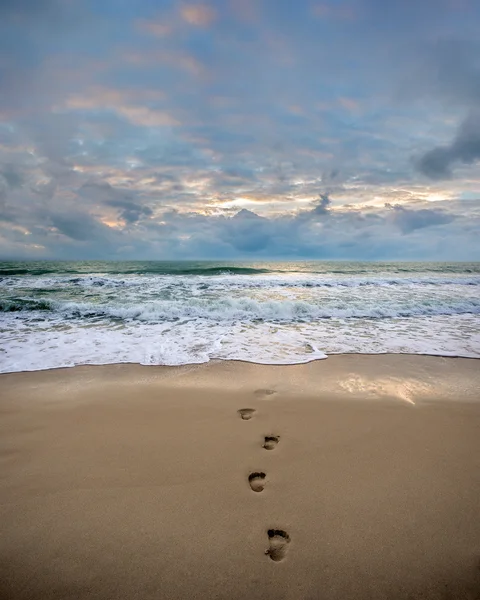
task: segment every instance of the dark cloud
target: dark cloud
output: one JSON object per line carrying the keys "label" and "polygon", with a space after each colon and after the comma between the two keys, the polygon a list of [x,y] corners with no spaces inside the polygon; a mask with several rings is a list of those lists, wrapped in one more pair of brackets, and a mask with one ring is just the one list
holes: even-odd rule
{"label": "dark cloud", "polygon": [[317,215],[326,215],[329,213],[329,209],[331,204],[331,200],[327,194],[320,194],[319,199],[316,203],[315,207],[312,209],[311,213]]}
{"label": "dark cloud", "polygon": [[54,227],[62,234],[76,241],[84,242],[87,241],[92,241],[100,239],[107,229],[91,216],[85,213],[77,212],[62,213],[58,211],[50,215],[50,219]]}
{"label": "dark cloud", "polygon": [[268,244],[271,236],[270,229],[271,224],[268,220],[246,209],[243,209],[226,221],[225,233],[224,240],[231,245],[237,250],[250,253],[264,249]]}
{"label": "dark cloud", "polygon": [[394,205],[388,204],[385,206],[393,211],[392,221],[403,233],[407,234],[418,229],[421,229],[438,225],[444,225],[452,222],[457,217],[442,210],[428,209],[412,209],[399,205]]}
{"label": "dark cloud", "polygon": [[33,193],[44,199],[51,199],[55,193],[57,189],[57,184],[56,180],[52,178],[53,179],[49,179],[33,184],[30,189]]}
{"label": "dark cloud", "polygon": [[93,182],[85,183],[80,189],[78,193],[82,196],[103,204],[120,209],[119,215],[121,219],[130,224],[137,223],[140,219],[150,217],[154,214],[151,208],[134,201],[132,194],[127,191],[115,188],[106,182],[97,183]]}
{"label": "dark cloud", "polygon": [[331,208],[332,201],[327,193],[319,194],[319,198],[311,203],[312,208],[300,211],[295,217],[295,221],[300,225],[306,222],[319,219],[322,220],[332,215]]}
{"label": "dark cloud", "polygon": [[22,186],[24,182],[24,178],[17,168],[12,165],[6,165],[0,168],[0,176],[3,176],[8,187],[11,188],[17,188]]}
{"label": "dark cloud", "polygon": [[[408,99],[434,102],[445,110],[467,115],[462,121],[454,138],[450,144],[436,146],[415,161],[418,171],[433,179],[447,179],[451,177],[456,164],[473,164],[480,156],[480,44],[477,40],[443,37],[428,44],[424,44],[415,58],[411,56],[413,67],[404,82],[402,95]],[[473,24],[476,17],[471,13]]]}
{"label": "dark cloud", "polygon": [[475,39],[462,39],[443,36],[429,43],[424,42],[419,46],[410,49],[408,56],[410,61],[409,72],[402,82],[403,97],[407,98],[432,99],[451,107],[471,108],[480,102],[480,42]]}
{"label": "dark cloud", "polygon": [[40,16],[53,13],[59,10],[61,3],[57,0],[0,0],[0,18],[11,18],[20,19],[37,18]]}
{"label": "dark cloud", "polygon": [[421,173],[432,179],[447,179],[451,177],[451,172],[450,167],[454,160],[454,156],[452,155],[451,148],[447,146],[435,148],[425,153],[417,162],[417,167]]}
{"label": "dark cloud", "polygon": [[452,176],[452,167],[459,163],[462,164],[471,164],[480,158],[480,112],[476,111],[470,113],[466,119],[462,122],[454,139],[450,145],[437,147],[427,152],[418,160],[417,165],[418,169],[424,174],[433,179],[446,179]]}
{"label": "dark cloud", "polygon": [[153,211],[148,206],[144,206],[137,204],[132,201],[126,200],[111,200],[107,202],[110,206],[122,209],[120,212],[120,218],[127,222],[131,224],[138,222],[141,218],[153,216]]}

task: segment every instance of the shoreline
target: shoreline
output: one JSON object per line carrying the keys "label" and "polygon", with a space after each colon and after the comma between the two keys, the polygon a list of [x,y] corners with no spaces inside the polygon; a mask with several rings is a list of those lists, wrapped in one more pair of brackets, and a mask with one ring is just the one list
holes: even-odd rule
{"label": "shoreline", "polygon": [[480,434],[480,373],[473,359],[386,355],[339,355],[305,364],[284,366],[225,361],[175,367],[131,365],[86,366],[0,375],[0,512],[3,534],[0,544],[0,598],[7,600],[144,600],[202,598],[225,600],[318,600],[477,600],[480,596]]}
{"label": "shoreline", "polygon": [[[31,381],[53,386],[48,393],[56,395],[55,384],[79,386],[96,381],[98,385],[113,385],[121,381],[123,385],[134,385],[145,380],[166,384],[185,389],[221,389],[228,393],[248,390],[256,387],[267,387],[288,395],[342,399],[367,400],[412,398],[414,402],[444,400],[475,402],[480,401],[480,370],[477,365],[478,358],[462,357],[450,357],[410,354],[351,354],[334,355],[305,363],[283,365],[254,363],[249,361],[216,359],[209,362],[179,365],[143,365],[136,363],[121,363],[97,365],[88,364],[31,371],[0,373],[0,380],[3,390],[10,394],[9,386],[18,388]],[[249,386],[244,383],[249,380],[258,382]]]}
{"label": "shoreline", "polygon": [[0,377],[8,375],[47,372],[51,372],[89,367],[96,367],[100,368],[109,367],[122,367],[120,366],[138,367],[178,369],[190,367],[200,367],[203,365],[212,365],[221,363],[225,363],[253,365],[260,367],[276,367],[287,368],[307,365],[315,363],[320,363],[332,358],[351,357],[415,357],[439,359],[475,361],[480,361],[480,356],[469,356],[446,354],[412,353],[408,352],[402,353],[383,352],[369,353],[347,352],[345,353],[331,353],[321,358],[314,358],[307,361],[292,363],[266,363],[237,359],[212,357],[207,361],[195,363],[185,363],[176,365],[158,364],[145,364],[137,362],[88,363],[79,363],[68,366],[52,367],[30,370],[0,372]]}

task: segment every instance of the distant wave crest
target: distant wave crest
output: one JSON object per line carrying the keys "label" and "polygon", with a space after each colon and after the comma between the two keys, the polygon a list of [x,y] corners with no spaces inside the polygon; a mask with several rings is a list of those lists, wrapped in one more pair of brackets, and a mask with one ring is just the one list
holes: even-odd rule
{"label": "distant wave crest", "polygon": [[[269,269],[232,265],[210,266],[194,266],[182,267],[181,264],[173,265],[164,265],[160,263],[151,263],[151,265],[139,265],[138,267],[113,265],[109,268],[107,272],[112,275],[132,274],[143,275],[202,275],[206,276],[213,275],[246,275],[263,274],[273,272]],[[0,278],[11,276],[31,276],[54,275],[85,275],[85,270],[66,268],[59,268],[58,266],[52,265],[53,266],[42,268],[4,268],[0,267]]]}

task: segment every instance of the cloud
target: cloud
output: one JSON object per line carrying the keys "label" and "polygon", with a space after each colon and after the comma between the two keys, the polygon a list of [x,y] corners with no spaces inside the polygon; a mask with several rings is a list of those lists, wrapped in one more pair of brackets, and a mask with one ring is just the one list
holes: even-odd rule
{"label": "cloud", "polygon": [[100,223],[94,218],[88,214],[81,212],[64,212],[56,211],[50,214],[50,219],[54,227],[62,234],[73,240],[81,242],[99,240],[105,240],[105,233],[107,228]]}
{"label": "cloud", "polygon": [[258,19],[258,15],[259,3],[254,0],[229,0],[229,7],[232,12],[233,16],[241,22],[249,24],[255,23]]}
{"label": "cloud", "polygon": [[450,165],[455,161],[449,146],[435,148],[425,153],[418,161],[417,166],[420,172],[433,179],[446,179],[451,177]]}
{"label": "cloud", "polygon": [[[242,210],[228,217],[224,214],[208,215],[192,211],[187,213],[165,208],[155,210],[127,191],[92,182],[81,190],[81,200],[71,204],[58,201],[46,207],[40,205],[24,215],[16,214],[14,222],[20,220],[30,233],[22,238],[11,229],[0,229],[0,235],[7,236],[22,255],[34,256],[39,252],[31,246],[42,246],[46,256],[70,258],[136,258],[141,259],[206,258],[284,258],[407,259],[411,258],[472,260],[480,257],[480,243],[477,236],[480,219],[480,210],[475,202],[468,206],[456,203],[454,212],[447,206],[430,207],[417,201],[415,208],[394,205],[336,210],[324,196],[318,203],[319,211],[309,207],[295,214],[283,214],[263,217],[250,210]],[[124,222],[110,228],[100,221],[100,215],[114,208]],[[92,204],[96,207],[94,216],[87,211]]]}
{"label": "cloud", "polygon": [[321,3],[313,5],[312,12],[315,17],[328,19],[351,20],[355,19],[355,12],[353,7],[345,5],[346,6],[336,6],[331,4],[325,3]]}
{"label": "cloud", "polygon": [[327,194],[320,194],[319,199],[315,204],[315,207],[312,209],[311,214],[321,215],[325,215],[329,214],[329,208],[331,204],[331,200]]}
{"label": "cloud", "polygon": [[153,212],[151,208],[135,200],[133,194],[127,191],[115,188],[109,184],[104,182],[97,183],[95,182],[87,182],[79,189],[79,195],[94,202],[120,209],[119,214],[120,219],[124,220],[127,224],[133,224],[144,218],[148,218],[152,216]]}
{"label": "cloud", "polygon": [[[0,0],[0,172],[0,197],[4,222],[1,236],[34,257],[38,247],[49,256],[178,257],[431,257],[443,239],[442,253],[460,256],[467,241],[477,248],[472,232],[480,221],[473,204],[457,203],[458,198],[474,198],[479,188],[477,117],[480,95],[479,43],[475,33],[480,17],[480,4],[472,2],[463,10],[452,0],[394,1],[385,11],[383,0],[331,0],[294,3],[283,0],[187,0],[180,2],[139,0],[133,7],[109,0],[99,4],[67,0]],[[454,125],[467,113],[469,117],[455,134]],[[432,205],[425,199],[451,202]],[[424,173],[437,181],[425,183]]]}
{"label": "cloud", "polygon": [[179,124],[178,121],[165,111],[154,110],[144,106],[137,107],[133,106],[128,106],[124,107],[117,107],[117,113],[129,120],[132,123],[147,127],[153,127],[174,126]]}
{"label": "cloud", "polygon": [[205,77],[207,74],[207,69],[203,63],[196,57],[183,50],[171,49],[163,49],[144,52],[130,51],[124,54],[124,58],[127,63],[132,64],[137,67],[147,68],[156,68],[160,65],[176,71],[184,72],[192,74],[198,77]]}
{"label": "cloud", "polygon": [[438,225],[444,225],[452,222],[457,217],[442,210],[430,209],[412,209],[399,205],[392,205],[387,203],[385,207],[393,211],[391,220],[403,233],[407,234],[416,230],[430,227]]}
{"label": "cloud", "polygon": [[226,221],[226,225],[223,237],[224,241],[232,246],[237,250],[244,252],[256,252],[265,248],[268,244],[271,236],[270,229],[270,224],[267,219],[261,217],[249,210],[243,209]]}
{"label": "cloud", "polygon": [[61,4],[60,0],[0,0],[0,17],[5,18],[10,18],[23,20],[41,17],[47,15],[49,16],[54,14],[61,10]]}
{"label": "cloud", "polygon": [[439,146],[425,153],[417,162],[417,168],[425,175],[433,179],[446,179],[452,176],[452,169],[457,163],[468,165],[473,163],[480,158],[480,112],[476,111],[470,113],[467,117],[461,124],[453,141],[448,146]]}
{"label": "cloud", "polygon": [[165,98],[165,94],[160,90],[121,90],[97,86],[81,94],[72,94],[66,100],[64,106],[71,110],[92,111],[109,110],[126,119],[133,124],[146,127],[153,127],[174,126],[180,123],[165,110],[149,107],[146,103],[159,102]]}
{"label": "cloud", "polygon": [[136,27],[140,32],[144,32],[154,36],[162,38],[172,33],[172,28],[171,24],[167,23],[166,20],[161,19],[155,20],[140,19],[136,21]]}
{"label": "cloud", "polygon": [[117,200],[113,199],[107,202],[111,206],[122,209],[120,213],[120,218],[130,224],[136,223],[142,218],[153,216],[153,210],[147,206],[143,206],[132,201],[128,200]]}
{"label": "cloud", "polygon": [[358,111],[359,107],[360,107],[358,101],[352,98],[342,97],[341,96],[338,100],[339,104],[346,110],[351,111],[349,112],[354,112]]}
{"label": "cloud", "polygon": [[[421,100],[429,98],[439,101],[448,107],[472,108],[479,105],[480,97],[480,64],[478,60],[478,54],[480,50],[480,44],[477,40],[448,36],[442,36],[428,43],[424,42],[420,48],[418,46],[407,50],[410,64],[405,65],[409,70],[402,82],[403,95],[407,98],[417,98]],[[467,29],[467,22],[463,26]]]}
{"label": "cloud", "polygon": [[18,188],[22,186],[24,182],[24,178],[17,168],[12,165],[8,164],[0,168],[0,176],[4,178],[7,187],[12,188]]}
{"label": "cloud", "polygon": [[205,4],[187,4],[181,7],[181,15],[186,22],[192,25],[200,27],[207,27],[213,23],[216,19],[216,12],[212,7]]}
{"label": "cloud", "polygon": [[65,108],[73,110],[90,110],[113,109],[120,107],[140,105],[150,102],[164,100],[166,96],[163,91],[156,89],[149,89],[143,87],[139,89],[131,88],[125,89],[102,86],[92,86],[81,93],[71,94],[65,101]]}

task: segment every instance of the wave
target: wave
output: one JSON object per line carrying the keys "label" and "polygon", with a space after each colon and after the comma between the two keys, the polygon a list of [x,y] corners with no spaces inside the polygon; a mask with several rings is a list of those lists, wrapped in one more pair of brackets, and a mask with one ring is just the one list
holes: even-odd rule
{"label": "wave", "polygon": [[[220,267],[190,268],[188,269],[178,269],[167,271],[163,274],[180,275],[243,275],[264,274],[272,272],[268,269],[248,267],[230,266],[222,266]],[[151,271],[143,271],[146,273],[159,273],[159,270]]]}
{"label": "wave", "polygon": [[[52,269],[39,269],[13,268],[15,269],[7,268],[0,268],[0,282],[4,277],[25,275],[30,276],[38,276],[58,273],[58,270]],[[65,270],[61,272],[62,274],[71,273],[76,273],[76,271]]]}
{"label": "wave", "polygon": [[0,300],[0,312],[7,313],[7,312],[34,311],[50,311],[55,310],[51,302],[45,300],[41,300],[25,298],[14,298],[12,299]]}
{"label": "wave", "polygon": [[318,305],[299,300],[283,301],[274,300],[262,302],[246,298],[240,299],[228,297],[214,300],[197,299],[193,298],[185,302],[164,300],[131,305],[100,304],[28,298],[16,298],[0,301],[0,312],[28,312],[47,311],[62,318],[95,318],[131,321],[163,322],[196,319],[206,319],[216,322],[234,321],[257,322],[265,321],[284,322],[305,322],[331,318],[376,319],[469,314],[480,315],[480,299],[465,299],[456,301],[409,305],[393,304],[388,306],[375,303],[368,306],[361,302],[332,306]]}
{"label": "wave", "polygon": [[[432,286],[455,285],[480,286],[480,277],[458,278],[445,279],[441,278],[356,278],[335,279],[301,278],[293,279],[273,275],[262,278],[243,279],[238,280],[229,276],[237,274],[225,271],[216,274],[225,276],[211,285],[220,285],[224,284],[229,286],[255,288],[292,287],[297,288],[321,288],[379,286],[405,286],[409,285]],[[174,277],[166,275],[162,279],[158,278],[147,280],[141,278],[129,279],[111,279],[107,277],[96,277],[92,276],[81,278],[80,277],[68,279],[67,282],[86,287],[129,287],[140,286],[144,287],[147,282],[156,285],[160,283],[177,285],[180,281]],[[51,280],[48,284],[56,284],[58,280]],[[181,280],[188,284],[193,280]],[[200,283],[197,279],[192,283]]]}
{"label": "wave", "polygon": [[239,289],[246,288],[254,289],[285,288],[342,288],[404,286],[432,286],[439,287],[448,285],[469,286],[480,286],[480,277],[468,277],[462,276],[446,278],[436,277],[357,277],[331,278],[306,276],[282,276],[271,273],[263,274],[263,277],[258,273],[251,277],[236,278],[236,274],[226,271],[216,273],[219,277],[205,279],[204,273],[198,277],[182,274],[171,275],[163,274],[158,274],[154,276],[141,276],[119,277],[94,275],[82,276],[54,276],[39,278],[5,278],[2,283],[2,288],[18,287],[31,289],[31,293],[42,290],[50,290],[54,288],[119,288],[123,287],[130,288],[140,287],[145,290],[149,288],[157,290],[171,286],[186,285],[199,286],[199,289],[219,288],[226,287]]}
{"label": "wave", "polygon": [[236,276],[270,274],[322,275],[327,276],[343,275],[347,278],[354,276],[384,275],[407,274],[418,275],[431,273],[439,274],[480,275],[480,263],[384,263],[309,261],[248,263],[244,262],[198,261],[106,261],[42,261],[30,263],[9,261],[0,263],[0,279],[7,277],[40,276],[44,275],[61,276],[69,275],[73,276],[138,275],[193,275],[212,276],[232,275]]}
{"label": "wave", "polygon": [[[250,275],[276,272],[266,268],[246,267],[235,265],[225,265],[205,267],[203,266],[196,266],[182,267],[181,263],[168,265],[154,264],[150,266],[137,267],[127,266],[123,268],[113,267],[100,271],[91,270],[87,273],[91,275],[106,272],[112,275],[124,275],[128,274],[135,275],[202,275],[206,276],[213,275]],[[3,277],[20,276],[65,275],[86,275],[85,269],[71,269],[52,266],[51,268],[0,268],[0,281]]]}

